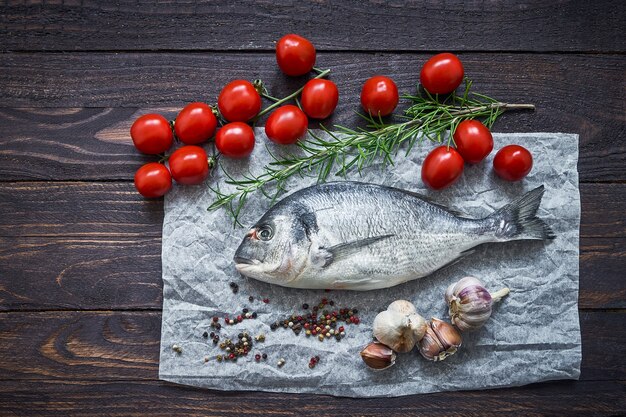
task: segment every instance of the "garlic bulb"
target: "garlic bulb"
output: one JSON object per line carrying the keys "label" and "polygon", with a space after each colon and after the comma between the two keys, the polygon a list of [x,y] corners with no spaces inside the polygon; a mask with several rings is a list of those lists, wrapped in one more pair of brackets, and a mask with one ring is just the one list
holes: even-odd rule
{"label": "garlic bulb", "polygon": [[415,306],[410,302],[406,300],[396,300],[388,306],[387,310],[392,311],[403,314],[408,315],[417,313]]}
{"label": "garlic bulb", "polygon": [[426,330],[426,322],[419,314],[415,313],[415,307],[408,301],[401,300],[401,303],[397,301],[391,304],[388,309],[378,314],[374,320],[373,327],[373,333],[375,338],[380,342],[386,345],[397,352],[407,352],[411,350],[419,340],[423,337]]}
{"label": "garlic bulb", "polygon": [[445,299],[449,307],[449,314],[451,318],[451,322],[462,331],[480,329],[489,318],[492,312],[492,307],[493,303],[498,301],[509,293],[509,289],[505,288],[494,293],[490,293],[477,278],[471,277],[465,277],[456,283],[449,286],[445,294]]}
{"label": "garlic bulb", "polygon": [[360,353],[362,359],[366,365],[373,369],[380,370],[388,368],[395,364],[396,354],[390,347],[378,342],[370,342]]}
{"label": "garlic bulb", "polygon": [[441,361],[454,354],[462,344],[462,339],[460,333],[451,325],[433,317],[427,326],[426,333],[418,345],[419,350],[423,357],[429,360],[436,361]]}

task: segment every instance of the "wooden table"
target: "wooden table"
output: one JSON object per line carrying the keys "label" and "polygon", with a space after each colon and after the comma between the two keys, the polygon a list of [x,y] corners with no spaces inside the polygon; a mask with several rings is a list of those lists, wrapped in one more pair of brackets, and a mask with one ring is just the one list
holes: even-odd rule
{"label": "wooden table", "polygon": [[[155,5],[70,0],[41,2],[5,0],[0,6],[0,204],[0,415],[258,415],[476,415],[499,412],[505,415],[618,415],[626,412],[626,279],[626,164],[625,93],[626,9],[621,1],[431,2],[334,1],[306,2],[165,2]],[[172,118],[185,103],[201,100],[211,103],[228,80],[262,78],[279,97],[302,85],[302,79],[286,79],[275,66],[274,41],[289,31],[311,38],[318,49],[318,67],[330,67],[341,92],[341,103],[329,123],[355,124],[359,90],[365,79],[378,72],[392,76],[403,92],[413,91],[422,63],[437,51],[458,52],[478,91],[506,101],[536,103],[537,111],[507,114],[494,126],[497,132],[563,131],[580,134],[580,173],[582,204],[579,304],[583,343],[581,380],[543,383],[518,388],[362,400],[304,395],[205,391],[157,381],[162,294],[160,254],[163,200],[145,201],[133,190],[133,173],[147,158],[132,148],[127,129],[140,111],[157,110]]]}

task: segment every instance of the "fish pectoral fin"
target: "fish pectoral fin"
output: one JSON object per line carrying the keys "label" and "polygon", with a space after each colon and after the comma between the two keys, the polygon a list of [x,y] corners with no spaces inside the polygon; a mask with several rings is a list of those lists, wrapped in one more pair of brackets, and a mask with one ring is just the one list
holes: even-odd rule
{"label": "fish pectoral fin", "polygon": [[388,238],[394,236],[393,234],[387,234],[389,235],[376,236],[339,244],[328,248],[320,247],[313,257],[313,261],[317,266],[326,267],[336,261],[350,256],[360,251],[361,249],[377,242]]}

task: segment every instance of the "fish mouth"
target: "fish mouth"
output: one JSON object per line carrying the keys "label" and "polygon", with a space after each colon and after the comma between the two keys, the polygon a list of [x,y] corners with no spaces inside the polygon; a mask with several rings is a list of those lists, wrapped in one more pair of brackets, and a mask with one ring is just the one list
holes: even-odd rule
{"label": "fish mouth", "polygon": [[251,267],[261,264],[261,262],[257,260],[253,260],[246,258],[235,256],[234,259],[235,264],[235,268],[240,272],[242,273],[249,269]]}
{"label": "fish mouth", "polygon": [[235,256],[234,259],[235,263],[238,264],[247,264],[251,265],[259,262],[255,260],[253,260],[239,256]]}

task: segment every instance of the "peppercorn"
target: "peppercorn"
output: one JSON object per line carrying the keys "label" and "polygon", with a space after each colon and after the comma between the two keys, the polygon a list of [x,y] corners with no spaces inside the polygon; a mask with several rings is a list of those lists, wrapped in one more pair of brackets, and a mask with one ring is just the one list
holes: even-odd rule
{"label": "peppercorn", "polygon": [[256,354],[255,356],[255,360],[258,362],[259,360],[260,362],[261,356],[260,354]]}
{"label": "peppercorn", "polygon": [[235,288],[237,285],[237,284],[233,282],[229,282],[231,283],[229,284],[231,288]]}
{"label": "peppercorn", "polygon": [[262,354],[262,359],[265,360],[267,359],[267,354],[265,353]]}
{"label": "peppercorn", "polygon": [[303,309],[306,310],[310,307],[309,306],[307,303],[304,303],[302,306]]}
{"label": "peppercorn", "polygon": [[217,356],[216,358],[218,362],[222,362],[223,358],[222,355],[217,355]]}
{"label": "peppercorn", "polygon": [[278,324],[277,323],[273,323],[270,325],[270,329],[272,330],[276,330],[278,326]]}
{"label": "peppercorn", "polygon": [[202,335],[204,338],[208,338],[209,335],[207,331],[204,331]]}
{"label": "peppercorn", "polygon": [[249,302],[253,302],[254,301],[254,297],[253,296],[249,296],[248,298]]}
{"label": "peppercorn", "polygon": [[179,345],[175,344],[173,345],[172,346],[172,350],[179,354],[182,353],[182,349]]}
{"label": "peppercorn", "polygon": [[253,312],[251,316],[254,320],[255,319],[257,318],[257,313],[255,312]]}
{"label": "peppercorn", "polygon": [[270,299],[268,298],[264,298],[263,301],[263,303],[268,304],[270,301]]}
{"label": "peppercorn", "polygon": [[216,316],[215,315],[212,319],[213,322],[217,323],[219,320],[220,319]]}

